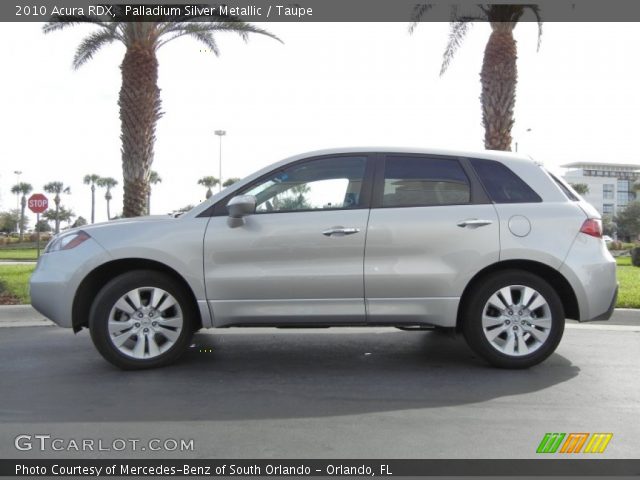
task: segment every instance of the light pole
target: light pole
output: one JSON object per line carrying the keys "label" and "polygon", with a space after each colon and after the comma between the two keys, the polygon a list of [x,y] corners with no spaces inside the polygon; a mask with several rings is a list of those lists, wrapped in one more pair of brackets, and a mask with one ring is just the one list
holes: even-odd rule
{"label": "light pole", "polygon": [[215,135],[219,137],[219,191],[223,190],[222,189],[222,137],[227,134],[225,130],[215,130]]}
{"label": "light pole", "polygon": [[[19,185],[20,181],[20,176],[22,173],[22,171],[17,170],[13,172],[15,174],[17,178],[16,185]],[[19,211],[20,207],[20,193],[18,192],[16,193],[17,197],[17,208]]]}
{"label": "light pole", "polygon": [[[518,150],[518,143],[516,140],[515,145],[515,151],[517,154]],[[527,128],[525,131],[525,133],[533,131],[532,130],[531,128]]]}

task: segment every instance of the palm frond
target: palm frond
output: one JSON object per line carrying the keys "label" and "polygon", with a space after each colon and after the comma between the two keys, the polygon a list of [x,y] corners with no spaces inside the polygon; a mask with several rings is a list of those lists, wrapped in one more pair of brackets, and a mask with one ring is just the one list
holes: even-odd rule
{"label": "palm frond", "polygon": [[220,52],[212,33],[208,32],[194,32],[189,35],[202,43],[210,49],[215,55],[215,56],[219,56]]}
{"label": "palm frond", "polygon": [[237,33],[244,41],[248,41],[249,33],[254,33],[264,35],[272,38],[282,43],[282,40],[275,35],[265,30],[250,24],[243,22],[183,22],[178,25],[165,29],[164,33],[174,33],[158,43],[158,48],[175,39],[186,35],[190,35],[195,37],[204,42],[204,37],[208,35],[212,37],[212,33],[217,32],[228,32]]}
{"label": "palm frond", "polygon": [[416,4],[413,10],[411,17],[411,21],[410,25],[408,29],[409,34],[413,34],[418,25],[423,17],[433,6],[432,4]]}
{"label": "palm frond", "polygon": [[100,17],[84,15],[66,16],[53,15],[50,20],[43,25],[42,30],[46,34],[83,23],[89,23],[104,27],[108,27],[109,23],[101,20]]}
{"label": "palm frond", "polygon": [[448,68],[458,49],[462,43],[468,31],[473,24],[472,21],[464,20],[452,21],[450,31],[448,44],[443,55],[443,61],[440,72],[440,77],[444,74]]}
{"label": "palm frond", "polygon": [[528,5],[525,7],[532,11],[535,17],[538,25],[538,34],[537,51],[540,51],[543,23],[540,8],[538,5]]}
{"label": "palm frond", "polygon": [[114,31],[111,29],[103,29],[90,35],[81,42],[76,51],[73,61],[73,68],[76,69],[80,68],[85,63],[93,58],[94,54],[104,46],[111,43],[118,38]]}

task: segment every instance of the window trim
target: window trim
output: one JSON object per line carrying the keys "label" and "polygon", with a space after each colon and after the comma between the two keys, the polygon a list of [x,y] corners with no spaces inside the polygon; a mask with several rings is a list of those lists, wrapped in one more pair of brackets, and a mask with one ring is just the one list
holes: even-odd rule
{"label": "window trim", "polygon": [[[452,155],[444,155],[420,153],[390,152],[378,155],[376,159],[376,175],[374,181],[373,195],[371,208],[381,209],[400,208],[422,208],[445,207],[469,205],[482,204],[490,204],[491,202],[475,173],[466,158]],[[389,157],[401,157],[414,158],[418,157],[426,161],[433,159],[455,161],[460,166],[468,181],[470,198],[468,202],[460,203],[435,204],[429,205],[420,204],[383,206],[383,201],[385,184],[386,162]]]}
{"label": "window trim", "polygon": [[330,154],[308,157],[295,161],[271,170],[257,179],[241,188],[235,190],[220,200],[198,215],[198,217],[213,217],[228,216],[227,205],[230,200],[236,196],[241,195],[241,191],[248,191],[271,177],[277,172],[299,165],[310,162],[320,160],[336,158],[344,158],[365,157],[365,167],[362,188],[360,195],[360,205],[356,207],[340,208],[312,209],[278,210],[262,212],[256,212],[251,215],[259,215],[293,213],[332,211],[355,210],[370,209],[372,184],[374,169],[373,153],[367,152],[358,152],[356,153],[348,153]]}

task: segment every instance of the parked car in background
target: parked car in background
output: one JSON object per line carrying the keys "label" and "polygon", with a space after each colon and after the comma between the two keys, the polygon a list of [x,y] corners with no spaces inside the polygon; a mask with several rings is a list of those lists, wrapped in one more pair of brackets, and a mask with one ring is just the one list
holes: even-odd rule
{"label": "parked car in background", "polygon": [[283,160],[236,183],[180,217],[149,217],[128,219],[82,227],[57,236],[49,243],[30,281],[33,307],[58,324],[77,331],[88,326],[95,346],[108,361],[124,369],[155,367],[172,363],[185,351],[195,330],[208,327],[277,326],[434,326],[456,329],[479,355],[497,367],[526,368],[545,360],[556,348],[562,338],[565,317],[582,321],[609,319],[617,294],[615,262],[603,243],[600,215],[569,186],[529,159],[505,153],[377,148],[317,151]]}
{"label": "parked car in background", "polygon": [[602,237],[606,244],[613,242],[613,238],[607,235],[603,235],[603,237]]}

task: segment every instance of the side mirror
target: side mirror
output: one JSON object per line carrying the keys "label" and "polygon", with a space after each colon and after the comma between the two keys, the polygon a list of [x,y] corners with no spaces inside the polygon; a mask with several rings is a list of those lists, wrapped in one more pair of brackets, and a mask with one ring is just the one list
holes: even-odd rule
{"label": "side mirror", "polygon": [[240,195],[232,198],[227,205],[227,208],[229,215],[227,219],[227,223],[229,227],[234,228],[238,227],[244,224],[244,217],[255,213],[256,205],[256,197],[251,195]]}

